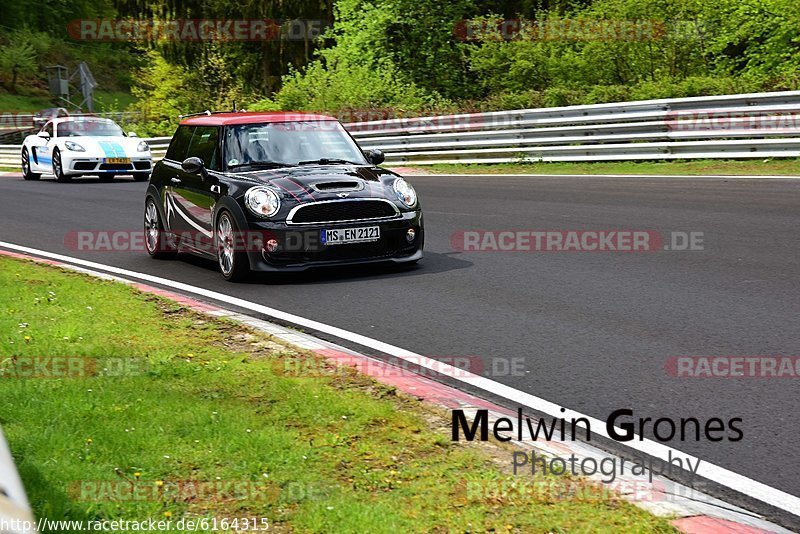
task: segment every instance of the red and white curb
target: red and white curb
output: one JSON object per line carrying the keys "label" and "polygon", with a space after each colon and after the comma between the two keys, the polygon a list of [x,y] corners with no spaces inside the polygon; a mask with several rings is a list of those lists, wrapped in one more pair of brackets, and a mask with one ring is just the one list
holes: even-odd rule
{"label": "red and white curb", "polygon": [[[130,285],[143,292],[163,296],[199,313],[236,321],[269,335],[287,344],[316,353],[337,365],[350,366],[384,384],[445,409],[462,409],[471,419],[479,409],[489,410],[489,427],[500,417],[516,417],[516,413],[468,393],[317,337],[270,322],[216,306],[176,293],[109,274],[62,262],[4,250],[0,250],[0,255],[47,264]],[[625,499],[657,516],[672,517],[672,526],[687,534],[706,534],[737,533],[746,534],[769,533],[789,534],[793,532],[766,520],[761,516],[659,475],[646,472],[640,476],[628,473],[617,476],[613,489]],[[512,439],[513,444],[524,449],[551,456],[575,456],[578,464],[583,458],[592,458],[598,463],[611,455],[607,452],[580,441],[551,441],[521,442]],[[587,477],[602,483],[603,475],[599,474]],[[534,425],[537,419],[530,417]]]}

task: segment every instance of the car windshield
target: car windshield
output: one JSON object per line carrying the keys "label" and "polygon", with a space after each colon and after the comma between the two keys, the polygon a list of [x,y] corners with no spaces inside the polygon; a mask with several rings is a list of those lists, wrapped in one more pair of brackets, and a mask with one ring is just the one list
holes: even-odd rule
{"label": "car windshield", "polygon": [[289,166],[304,164],[337,164],[342,163],[367,164],[365,157],[357,145],[336,120],[323,121],[299,121],[231,126],[227,128],[225,147],[225,159],[228,169],[234,169],[238,167],[266,167]]}
{"label": "car windshield", "polygon": [[73,137],[90,136],[101,137],[124,136],[124,132],[118,125],[111,121],[89,120],[83,120],[79,121],[73,121],[63,122],[57,125],[57,137]]}

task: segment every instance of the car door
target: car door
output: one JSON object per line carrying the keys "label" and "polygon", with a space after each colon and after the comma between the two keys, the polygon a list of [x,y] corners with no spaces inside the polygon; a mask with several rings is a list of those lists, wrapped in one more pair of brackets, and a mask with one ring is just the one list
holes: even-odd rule
{"label": "car door", "polygon": [[177,211],[177,196],[180,192],[175,189],[183,180],[185,173],[180,164],[186,159],[193,132],[192,128],[188,126],[179,126],[171,141],[165,156],[156,169],[157,174],[156,179],[163,185],[162,196],[166,225],[169,231],[179,237],[181,233],[188,232],[188,226]]}
{"label": "car door", "polygon": [[[191,241],[185,239],[184,243],[202,252],[213,254],[213,224],[212,219],[214,206],[218,197],[217,192],[216,181],[204,172],[188,173],[181,168],[177,181],[172,181],[171,187],[177,224],[186,235],[191,236]],[[219,170],[219,128],[215,126],[192,126],[192,135],[187,152],[187,157],[199,157],[203,162],[206,170]]]}
{"label": "car door", "polygon": [[55,134],[53,121],[48,121],[42,130],[45,133],[50,137],[46,140],[42,140],[41,144],[31,147],[31,160],[33,169],[39,172],[51,173],[52,169],[52,149],[55,145]]}

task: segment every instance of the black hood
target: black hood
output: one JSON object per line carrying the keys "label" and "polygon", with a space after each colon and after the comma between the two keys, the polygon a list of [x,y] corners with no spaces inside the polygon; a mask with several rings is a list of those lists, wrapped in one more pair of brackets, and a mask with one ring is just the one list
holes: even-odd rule
{"label": "black hood", "polygon": [[379,167],[348,165],[304,165],[244,173],[238,175],[272,186],[283,193],[284,198],[292,198],[300,202],[304,202],[334,198],[387,198],[387,189],[399,175]]}

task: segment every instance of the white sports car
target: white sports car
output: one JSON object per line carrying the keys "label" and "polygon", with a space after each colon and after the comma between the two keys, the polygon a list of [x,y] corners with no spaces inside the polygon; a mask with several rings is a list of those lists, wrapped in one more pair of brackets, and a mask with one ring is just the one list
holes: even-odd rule
{"label": "white sports car", "polygon": [[109,181],[119,174],[132,175],[136,181],[144,181],[149,178],[152,168],[152,156],[148,144],[134,135],[126,135],[120,126],[111,120],[97,117],[66,117],[49,120],[37,134],[26,136],[21,154],[23,176],[27,180],[38,180],[42,174],[52,174],[60,181],[68,181],[72,178],[84,175],[98,175],[101,180]]}

